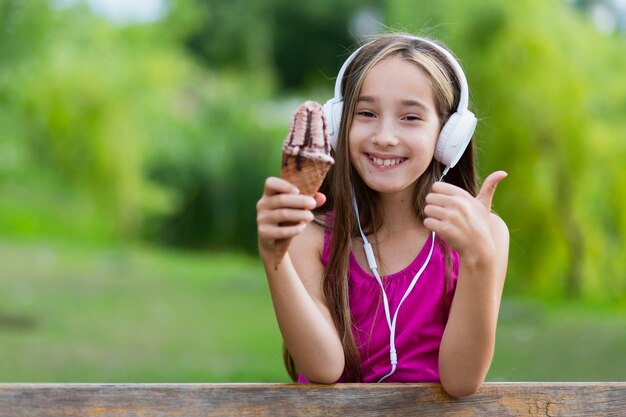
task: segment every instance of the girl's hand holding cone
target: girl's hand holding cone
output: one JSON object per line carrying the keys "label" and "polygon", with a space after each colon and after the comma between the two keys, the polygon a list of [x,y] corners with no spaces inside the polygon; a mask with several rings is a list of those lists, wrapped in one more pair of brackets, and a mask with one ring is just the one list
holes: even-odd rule
{"label": "girl's hand holding cone", "polygon": [[262,256],[273,253],[274,270],[278,267],[286,252],[292,238],[304,230],[307,223],[313,220],[312,210],[325,202],[325,196],[317,192],[334,161],[330,154],[330,147],[324,114],[321,104],[308,100],[295,111],[290,121],[289,132],[284,142],[281,173],[282,179],[271,177],[266,180],[263,196],[257,205],[257,219],[260,249]]}
{"label": "girl's hand holding cone", "polygon": [[309,222],[314,219],[311,210],[323,204],[327,200],[323,194],[317,193],[313,196],[308,196],[300,193],[296,186],[281,178],[271,177],[266,180],[263,195],[257,204],[257,216],[259,247],[262,257],[274,262],[274,268],[278,266],[276,259],[280,256],[281,260],[286,250],[285,242],[290,242],[292,238],[301,233]]}

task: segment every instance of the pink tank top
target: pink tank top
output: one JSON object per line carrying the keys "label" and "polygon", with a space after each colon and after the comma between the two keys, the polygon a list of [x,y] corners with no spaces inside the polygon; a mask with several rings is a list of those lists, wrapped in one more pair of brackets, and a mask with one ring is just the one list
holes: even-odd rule
{"label": "pink tank top", "polygon": [[[410,294],[403,303],[397,318],[395,343],[398,356],[398,363],[395,373],[383,382],[440,382],[438,363],[439,350],[458,276],[459,262],[457,253],[452,249],[453,266],[447,293],[445,291],[445,260],[444,253],[439,244],[435,242],[433,253],[429,263]],[[361,267],[351,251],[350,253],[349,266],[349,292],[350,306],[353,322],[353,333],[360,355],[363,381],[367,383],[377,382],[391,370],[389,351],[390,332],[385,317],[380,287],[373,274]],[[427,241],[414,260],[404,269],[396,273],[382,277],[392,316],[415,275],[424,263],[429,253],[432,236]],[[331,232],[327,230],[324,236],[322,261],[325,266],[329,260]],[[299,383],[307,383],[307,379],[300,375]],[[337,383],[345,380],[343,376]]]}

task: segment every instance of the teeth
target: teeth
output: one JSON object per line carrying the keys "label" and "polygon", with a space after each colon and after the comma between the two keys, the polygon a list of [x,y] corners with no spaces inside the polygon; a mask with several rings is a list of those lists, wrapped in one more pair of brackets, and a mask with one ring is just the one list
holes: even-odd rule
{"label": "teeth", "polygon": [[402,162],[402,160],[400,159],[384,159],[373,157],[371,157],[371,160],[376,164],[382,166],[393,166],[398,164]]}

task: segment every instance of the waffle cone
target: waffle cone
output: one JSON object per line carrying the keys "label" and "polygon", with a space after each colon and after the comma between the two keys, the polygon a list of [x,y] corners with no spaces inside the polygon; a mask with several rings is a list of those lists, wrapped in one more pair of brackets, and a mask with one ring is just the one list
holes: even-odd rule
{"label": "waffle cone", "polygon": [[[332,164],[328,162],[304,158],[291,155],[283,154],[283,163],[281,173],[281,177],[297,187],[302,195],[314,196],[319,189],[326,175]],[[282,260],[292,239],[280,239],[275,242],[276,247],[274,264],[275,270]],[[289,224],[280,224],[284,226]]]}

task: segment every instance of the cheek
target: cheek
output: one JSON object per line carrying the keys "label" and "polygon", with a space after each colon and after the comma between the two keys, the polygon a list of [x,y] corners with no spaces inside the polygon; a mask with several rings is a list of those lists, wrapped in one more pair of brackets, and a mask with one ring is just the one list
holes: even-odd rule
{"label": "cheek", "polygon": [[427,144],[426,146],[430,149],[432,148],[433,154],[436,147],[439,137],[440,131],[439,126],[434,126],[431,130],[428,135],[429,140],[427,140]]}
{"label": "cheek", "polygon": [[350,142],[359,142],[363,140],[367,135],[367,131],[366,127],[362,124],[357,122],[358,123],[353,123],[351,127],[350,128],[348,137]]}
{"label": "cheek", "polygon": [[353,125],[350,130],[347,138],[348,142],[348,148],[350,157],[352,158],[358,154],[361,147],[363,143],[363,134],[362,129],[357,128]]}

